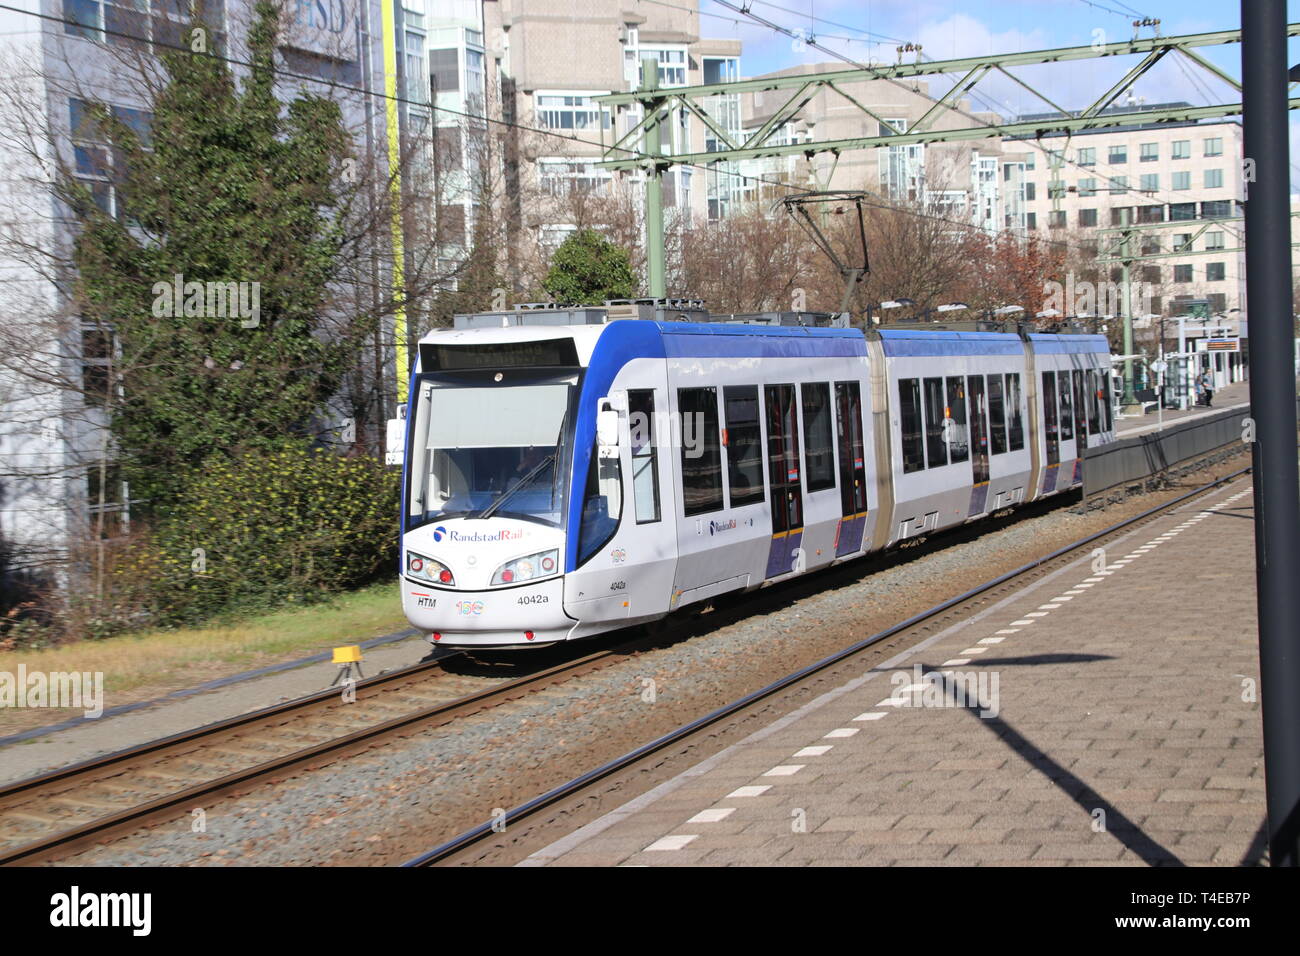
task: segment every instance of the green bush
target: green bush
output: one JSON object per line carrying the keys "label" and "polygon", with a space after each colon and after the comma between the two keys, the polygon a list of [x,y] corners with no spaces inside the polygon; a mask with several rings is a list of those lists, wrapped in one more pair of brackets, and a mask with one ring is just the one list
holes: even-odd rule
{"label": "green bush", "polygon": [[117,573],[147,575],[153,582],[152,614],[158,623],[188,623],[225,612],[322,599],[332,593],[366,584],[396,561],[399,476],[368,457],[346,458],[301,444],[286,444],[271,451],[252,453],[236,459],[216,455],[182,482],[180,496],[159,518],[151,545]]}

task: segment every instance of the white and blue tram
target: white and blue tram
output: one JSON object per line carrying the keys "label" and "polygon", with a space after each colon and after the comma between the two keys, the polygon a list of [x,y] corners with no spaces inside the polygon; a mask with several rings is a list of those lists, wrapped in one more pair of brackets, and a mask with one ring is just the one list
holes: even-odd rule
{"label": "white and blue tram", "polygon": [[432,332],[420,342],[406,417],[400,570],[404,612],[432,641],[453,646],[531,645],[578,638],[661,618],[680,608],[780,581],[1081,485],[1085,448],[1113,440],[1108,345],[1103,336],[834,328],[601,318],[599,310],[585,310],[588,324],[553,325],[533,311],[522,321]]}

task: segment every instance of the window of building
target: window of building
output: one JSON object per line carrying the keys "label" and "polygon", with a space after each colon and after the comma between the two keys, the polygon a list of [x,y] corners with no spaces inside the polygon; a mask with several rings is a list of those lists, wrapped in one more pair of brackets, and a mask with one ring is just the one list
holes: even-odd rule
{"label": "window of building", "polygon": [[1078,195],[1081,197],[1091,197],[1096,195],[1097,187],[1097,180],[1094,178],[1085,178],[1079,180],[1078,187]]}
{"label": "window of building", "polygon": [[1173,281],[1176,283],[1189,283],[1193,281],[1193,266],[1189,264],[1184,265],[1175,265],[1173,268]]}
{"label": "window of building", "polygon": [[87,507],[88,522],[91,532],[103,539],[116,538],[125,532],[126,519],[127,485],[122,479],[120,466],[110,465],[102,469],[97,463],[86,471]]}
{"label": "window of building", "polygon": [[110,364],[115,352],[115,338],[109,330],[95,325],[83,325],[81,350],[82,389],[83,401],[87,406],[104,407],[110,400]]}
{"label": "window of building", "polygon": [[539,125],[546,128],[566,131],[609,130],[611,126],[609,110],[602,110],[591,95],[556,94],[538,92],[536,96],[536,114]]}
{"label": "window of building", "polygon": [[1137,208],[1139,223],[1150,223],[1163,222],[1165,219],[1165,209],[1163,205],[1150,205],[1148,206],[1142,206]]}
{"label": "window of building", "polygon": [[1140,145],[1140,162],[1155,162],[1159,160],[1159,151],[1157,143],[1144,143]]}
{"label": "window of building", "polygon": [[1206,296],[1211,313],[1223,313],[1227,307],[1226,293],[1211,293]]}
{"label": "window of building", "polygon": [[925,463],[922,435],[922,415],[920,381],[915,378],[899,380],[901,445],[903,473],[910,473],[924,469]]}
{"label": "window of building", "polygon": [[1111,177],[1110,182],[1110,192],[1113,194],[1121,194],[1127,192],[1129,185],[1129,180],[1127,176],[1123,175],[1120,175]]}
{"label": "window of building", "polygon": [[1036,168],[1034,163],[1036,162],[1034,153],[1031,151],[1026,156],[1024,163],[1025,169],[1028,171],[1032,171]]}
{"label": "window of building", "polygon": [[1026,201],[1032,201],[1036,199],[1036,184],[1032,182],[1026,182],[1024,185],[1024,197]]}
{"label": "window of building", "polygon": [[1141,267],[1140,274],[1143,282],[1151,284],[1159,284],[1162,280],[1162,268],[1158,265],[1148,265]]}
{"label": "window of building", "polygon": [[1211,219],[1228,218],[1233,216],[1232,202],[1228,200],[1202,201],[1201,208],[1201,218],[1206,219]]}
{"label": "window of building", "polygon": [[1173,237],[1173,252],[1190,251],[1192,244],[1192,234],[1188,233],[1176,233]]}
{"label": "window of building", "polygon": [[122,47],[147,51],[151,40],[155,47],[154,53],[182,49],[188,52],[190,44],[189,27],[195,20],[205,23],[212,32],[208,45],[209,52],[220,53],[224,50],[225,11],[223,0],[153,0],[152,4],[144,0],[63,0],[64,34]]}
{"label": "window of building", "polygon": [[1206,265],[1206,277],[1207,281],[1224,281],[1226,274],[1226,265],[1222,262],[1213,262]]}
{"label": "window of building", "polygon": [[454,48],[430,49],[428,55],[430,81],[434,92],[455,92],[460,90],[459,49]]}
{"label": "window of building", "polygon": [[1066,218],[1067,214],[1065,210],[1054,210],[1049,212],[1049,228],[1055,229],[1060,228],[1065,228],[1067,223]]}
{"label": "window of building", "polygon": [[1113,165],[1118,164],[1123,164],[1127,162],[1127,145],[1113,145],[1109,147],[1108,160],[1109,164]]}
{"label": "window of building", "polygon": [[1170,221],[1188,221],[1196,219],[1196,202],[1189,202],[1187,203],[1176,203],[1170,204],[1169,210],[1169,214]]}
{"label": "window of building", "polygon": [[1078,164],[1082,166],[1092,166],[1096,164],[1096,147],[1089,147],[1078,149],[1077,160]]}
{"label": "window of building", "polygon": [[1205,170],[1204,177],[1204,188],[1221,188],[1223,185],[1223,170],[1219,169],[1213,169],[1211,170]]}
{"label": "window of building", "polygon": [[726,428],[724,442],[727,448],[730,506],[735,507],[760,502],[765,498],[762,470],[762,451],[759,416],[758,386],[729,386],[724,389],[724,399]]}
{"label": "window of building", "polygon": [[1159,173],[1151,173],[1140,175],[1140,189],[1144,192],[1155,192],[1160,189],[1159,182]]}
{"label": "window of building", "polygon": [[1224,233],[1220,231],[1207,231],[1205,234],[1205,249],[1209,251],[1220,250],[1225,249]]}
{"label": "window of building", "polygon": [[[119,218],[126,218],[124,202],[115,185],[124,175],[122,149],[114,147],[110,134],[94,117],[90,105],[78,99],[68,99],[75,178],[77,182],[88,190],[92,201],[105,214]],[[143,148],[150,148],[152,115],[141,110],[112,106],[108,108],[111,117],[131,130]]]}
{"label": "window of building", "polygon": [[1211,137],[1203,139],[1204,150],[1202,154],[1206,157],[1215,157],[1223,155],[1223,141],[1221,137]]}
{"label": "window of building", "polygon": [[1173,160],[1189,159],[1191,155],[1191,144],[1190,140],[1179,140],[1171,142],[1171,154]]}
{"label": "window of building", "polygon": [[688,516],[720,510],[723,506],[723,497],[720,438],[718,424],[717,389],[712,387],[678,389],[678,404],[682,442],[681,464],[683,487],[683,512]]}
{"label": "window of building", "polygon": [[628,395],[628,418],[634,506],[637,524],[657,522],[661,519],[657,450],[654,432],[654,390],[629,390]]}
{"label": "window of building", "polygon": [[1026,228],[1029,230],[1035,230],[1037,225],[1036,222],[1036,214],[1032,212],[1026,213]]}
{"label": "window of building", "polygon": [[612,180],[611,171],[599,167],[597,160],[584,161],[565,158],[544,158],[537,161],[540,185],[544,193],[553,196],[564,196],[574,191],[603,194]]}
{"label": "window of building", "polygon": [[1171,188],[1176,191],[1189,190],[1191,187],[1191,173],[1188,171],[1179,171],[1171,174]]}
{"label": "window of building", "polygon": [[1061,180],[1053,180],[1048,182],[1048,199],[1064,198],[1066,192],[1065,183]]}
{"label": "window of building", "polygon": [[832,431],[832,414],[829,383],[806,383],[800,386],[804,432],[805,465],[807,476],[806,487],[811,492],[833,487],[835,483],[834,457]]}
{"label": "window of building", "polygon": [[[669,47],[655,48],[642,46],[636,51],[637,59],[654,58],[658,61],[660,87],[683,86],[687,85],[687,55],[684,47]],[[639,82],[640,70],[637,63],[637,76]]]}
{"label": "window of building", "polygon": [[1112,207],[1110,211],[1110,225],[1115,226],[1126,225],[1131,224],[1134,220],[1134,212],[1133,207]]}
{"label": "window of building", "polygon": [[1090,209],[1080,209],[1078,214],[1079,216],[1079,226],[1085,228],[1096,227],[1098,224],[1098,210],[1094,208]]}

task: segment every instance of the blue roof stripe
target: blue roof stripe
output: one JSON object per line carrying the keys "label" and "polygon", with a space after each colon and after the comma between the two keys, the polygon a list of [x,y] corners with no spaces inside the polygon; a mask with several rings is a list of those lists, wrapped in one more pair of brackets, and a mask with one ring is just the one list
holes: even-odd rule
{"label": "blue roof stripe", "polygon": [[1034,345],[1036,354],[1089,353],[1110,353],[1108,339],[1102,335],[1088,335],[1070,334],[1066,335],[1048,334],[1030,334],[1029,338]]}
{"label": "blue roof stripe", "polygon": [[967,355],[1023,355],[1023,344],[1019,336],[1009,333],[969,332],[941,330],[926,331],[908,330],[880,330],[884,354],[889,357]]}

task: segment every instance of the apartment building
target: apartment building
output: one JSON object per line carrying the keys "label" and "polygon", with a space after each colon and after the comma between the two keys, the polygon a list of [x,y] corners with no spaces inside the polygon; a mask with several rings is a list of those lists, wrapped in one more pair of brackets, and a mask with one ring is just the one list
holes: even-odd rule
{"label": "apartment building", "polygon": [[[995,232],[1002,226],[1002,184],[998,176],[1005,145],[996,134],[987,139],[960,143],[918,144],[849,151],[836,157],[826,152],[813,157],[787,156],[745,163],[744,170],[759,180],[779,180],[817,189],[866,190],[897,202],[924,205],[939,214]],[[796,117],[775,133],[771,142],[780,144],[880,136],[891,130],[907,132],[935,105],[926,82],[893,83],[883,80],[859,80],[835,84],[842,92],[821,86]],[[747,93],[744,98],[743,113],[746,133],[762,128],[796,91],[790,88]],[[970,101],[962,99],[956,106],[963,112],[943,111],[927,127],[942,130],[969,126],[972,120],[999,123],[997,115],[973,110]],[[816,63],[764,74],[753,79],[842,73],[843,63]],[[865,106],[878,120],[856,105]]]}
{"label": "apartment building", "polygon": [[[1039,142],[1043,149],[1029,149],[1021,162],[1003,173],[1021,184],[1015,211],[1007,210],[1005,225],[1043,236],[1097,242],[1105,249],[1116,234],[1108,231],[1129,223],[1137,226],[1132,250],[1139,255],[1160,257],[1136,263],[1133,279],[1149,286],[1153,313],[1179,315],[1192,300],[1207,299],[1212,313],[1226,315],[1244,307],[1245,286],[1242,211],[1242,133],[1239,121],[1226,119],[1212,122],[1120,125],[1066,136],[1043,136]],[[1140,107],[1132,104],[1106,109],[1105,115],[1121,116]],[[1022,116],[1019,121],[1043,120],[1047,116]]]}
{"label": "apartment building", "polygon": [[[659,87],[679,87],[739,78],[740,41],[732,39],[710,39],[702,36],[697,4],[690,1],[669,5],[627,3],[623,0],[487,0],[483,4],[486,41],[498,75],[502,114],[528,128],[519,132],[519,191],[557,197],[573,187],[603,192],[621,178],[624,186],[640,189],[641,173],[615,173],[599,167],[603,143],[613,143],[642,119],[635,109],[613,115],[594,101],[601,94],[639,89],[643,57],[657,60]],[[733,196],[732,175],[676,165],[663,176],[665,208],[696,218],[723,211]],[[664,150],[708,149],[708,129],[698,118],[680,111],[664,129]],[[740,126],[739,97],[718,97],[707,108],[718,123],[738,133]],[[537,220],[522,225],[545,245],[556,245],[573,227],[567,222]]]}

